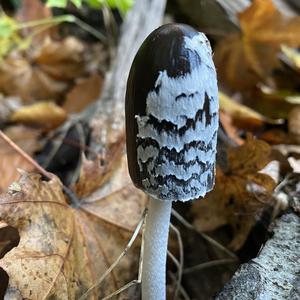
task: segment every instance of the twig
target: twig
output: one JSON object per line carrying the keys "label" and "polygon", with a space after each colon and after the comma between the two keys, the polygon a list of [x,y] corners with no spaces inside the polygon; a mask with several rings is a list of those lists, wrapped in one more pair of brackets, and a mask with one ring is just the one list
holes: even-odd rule
{"label": "twig", "polygon": [[[110,272],[117,266],[120,261],[126,254],[131,247],[138,235],[140,230],[145,222],[145,218],[147,213],[147,209],[145,209],[139,222],[131,238],[123,251],[115,261],[104,273],[96,282],[96,283],[91,286],[79,299],[80,300],[86,299],[91,292],[100,285]],[[112,296],[116,293],[120,293],[121,292],[132,285],[134,285],[130,282],[120,289],[116,291],[112,294]],[[106,297],[111,297],[111,295],[109,296]]]}
{"label": "twig", "polygon": [[167,254],[168,256],[173,262],[176,266],[178,269],[180,267],[180,263],[174,255],[168,250],[167,249]]}
{"label": "twig", "polygon": [[25,152],[16,144],[1,130],[0,131],[0,138],[1,138],[11,147],[18,153],[28,162],[32,165],[43,175],[47,178],[51,180],[55,176],[49,172],[48,172],[39,164]]}
{"label": "twig", "polygon": [[184,275],[189,274],[193,272],[203,270],[203,269],[215,266],[223,265],[224,264],[228,264],[235,263],[238,261],[235,259],[217,259],[219,260],[214,260],[202,263],[189,268],[184,269],[183,272]]}
{"label": "twig", "polygon": [[[181,295],[182,295],[185,300],[191,300],[191,299],[185,290],[182,286],[181,284],[179,287],[179,291]],[[175,275],[171,272],[169,270],[168,274],[170,278],[174,281],[176,281],[176,279]]]}
{"label": "twig", "polygon": [[102,299],[102,300],[106,300],[111,298],[119,294],[132,286],[133,286],[140,283],[140,281],[136,280],[132,280],[132,281],[128,283],[116,291],[107,296],[103,298]]}
{"label": "twig", "polygon": [[[53,174],[47,171],[37,162],[23,150],[15,143],[1,130],[0,131],[0,138],[2,138],[7,144],[25,159],[28,163],[32,165],[43,175],[47,178],[51,180],[55,177],[54,176]],[[62,188],[66,195],[69,197],[71,204],[75,206],[75,207],[79,207],[80,205],[79,201],[74,192],[70,190],[67,186],[63,185],[62,184]]]}

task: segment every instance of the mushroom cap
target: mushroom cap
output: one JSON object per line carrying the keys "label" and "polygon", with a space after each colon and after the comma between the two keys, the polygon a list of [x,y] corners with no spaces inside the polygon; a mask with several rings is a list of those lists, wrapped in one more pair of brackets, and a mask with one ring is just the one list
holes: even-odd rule
{"label": "mushroom cap", "polygon": [[160,27],[152,32],[142,44],[135,57],[129,75],[127,84],[125,110],[126,114],[126,141],[129,172],[134,185],[151,196],[160,200],[178,201],[185,201],[201,197],[213,188],[215,175],[216,148],[218,124],[218,93],[216,73],[212,58],[212,51],[208,40],[205,35],[184,24],[168,24]]}

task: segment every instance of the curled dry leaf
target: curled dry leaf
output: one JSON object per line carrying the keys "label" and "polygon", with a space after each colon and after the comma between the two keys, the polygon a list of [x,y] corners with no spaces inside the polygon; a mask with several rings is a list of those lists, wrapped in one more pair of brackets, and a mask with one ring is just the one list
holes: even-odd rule
{"label": "curled dry leaf", "polygon": [[37,125],[48,129],[52,129],[57,127],[63,123],[66,120],[67,116],[66,112],[59,106],[52,102],[39,102],[34,104],[23,107],[13,113],[10,118],[10,122],[15,122],[33,125]]}
{"label": "curled dry leaf", "polygon": [[48,74],[54,78],[62,81],[67,80],[72,80],[78,77],[82,74],[84,65],[83,59],[83,53],[85,49],[83,44],[77,39],[73,37],[68,37],[61,41],[55,41],[49,38],[45,39],[43,45],[35,51],[34,55],[35,61],[46,74]]}
{"label": "curled dry leaf", "polygon": [[221,123],[226,133],[230,139],[236,143],[236,145],[241,145],[245,142],[244,141],[243,139],[239,137],[237,128],[233,125],[232,117],[228,114],[222,111],[220,111],[220,116],[219,114],[220,119],[220,123]]}
{"label": "curled dry leaf", "polygon": [[299,175],[300,171],[300,159],[295,159],[294,157],[290,157],[289,156],[288,161],[294,173],[298,173]]}
{"label": "curled dry leaf", "polygon": [[[266,205],[270,204],[272,197],[271,195],[276,183],[272,177],[259,171],[263,169],[270,161],[270,154],[271,150],[268,144],[262,141],[252,138],[248,136],[244,145],[237,147],[229,148],[227,152],[228,166],[228,170],[217,169],[216,184],[214,190],[210,193],[202,200],[193,202],[193,211],[195,218],[194,223],[197,228],[202,231],[211,231],[223,225],[227,224],[231,226],[234,235],[229,247],[233,250],[238,250],[244,243],[252,227],[255,222],[255,218]],[[260,187],[259,194],[254,193],[257,191],[256,186]],[[251,189],[255,186],[255,190]]]}
{"label": "curled dry leaf", "polygon": [[[8,274],[10,280],[5,297],[17,299],[21,298],[40,299],[52,298],[61,299],[78,299],[104,272],[114,261],[124,249],[134,228],[142,214],[145,204],[145,200],[128,181],[129,176],[125,168],[119,168],[111,174],[110,184],[103,186],[103,192],[90,198],[81,199],[79,208],[71,207],[67,202],[62,191],[61,183],[55,177],[48,182],[42,181],[38,175],[23,173],[19,183],[20,191],[0,196],[0,218],[10,225],[18,229],[20,236],[19,245],[7,253],[0,261],[0,265]],[[117,268],[111,272],[99,288],[94,290],[88,299],[99,299],[110,293],[136,277],[138,255],[136,249],[131,249],[127,255],[123,258]]]}
{"label": "curled dry leaf", "polygon": [[232,117],[236,124],[241,125],[244,127],[252,128],[261,126],[266,123],[273,124],[279,124],[284,123],[282,119],[273,120],[262,115],[249,107],[242,104],[238,103],[225,94],[221,92],[219,92],[220,109],[227,113]]}
{"label": "curled dry leaf", "polygon": [[284,45],[281,46],[282,55],[280,55],[280,58],[286,63],[293,68],[299,72],[300,72],[300,51],[294,48],[289,47]]}
{"label": "curled dry leaf", "polygon": [[288,118],[288,128],[291,140],[292,141],[295,143],[300,144],[300,106],[295,106],[290,112]]}
{"label": "curled dry leaf", "polygon": [[250,88],[255,86],[257,82],[264,80],[271,74],[272,70],[280,65],[278,55],[282,44],[292,47],[298,47],[300,44],[300,16],[289,18],[283,15],[278,11],[271,0],[254,0],[251,6],[243,12],[239,14],[241,33],[231,35],[221,41],[215,52],[215,59],[219,72],[219,76],[234,89],[240,90]]}
{"label": "curled dry leaf", "polygon": [[18,95],[26,102],[30,102],[38,100],[60,99],[70,86],[73,80],[82,74],[83,70],[83,54],[84,48],[83,44],[73,37],[69,37],[61,41],[55,41],[48,37],[34,50],[29,48],[23,57],[20,53],[13,53],[4,60],[0,66],[0,92],[9,95]]}
{"label": "curled dry leaf", "polygon": [[[18,153],[10,146],[0,139],[0,171],[1,175],[0,182],[0,191],[6,190],[11,183],[19,178],[19,174],[17,170],[19,168],[29,171],[31,171],[35,168],[30,164]],[[22,126],[13,126],[5,130],[5,134],[17,144],[21,148],[29,155],[33,155],[33,153],[39,149],[38,137],[41,131],[33,129]]]}

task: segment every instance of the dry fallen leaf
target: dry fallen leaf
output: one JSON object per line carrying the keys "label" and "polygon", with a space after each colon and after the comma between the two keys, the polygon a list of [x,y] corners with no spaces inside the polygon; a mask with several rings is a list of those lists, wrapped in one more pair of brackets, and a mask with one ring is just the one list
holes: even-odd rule
{"label": "dry fallen leaf", "polygon": [[33,49],[29,49],[24,57],[19,53],[13,53],[6,58],[0,65],[0,92],[9,95],[18,95],[26,102],[30,102],[38,100],[60,99],[71,85],[73,80],[82,74],[83,70],[83,56],[84,46],[80,41],[72,37],[68,37],[61,41],[56,41],[48,37],[37,47]]}
{"label": "dry fallen leaf", "polygon": [[71,113],[76,113],[80,112],[89,105],[93,102],[96,101],[100,94],[102,88],[103,78],[96,74],[92,74],[89,78],[80,80],[72,89],[66,96],[66,100],[63,106],[66,112]]}
{"label": "dry fallen leaf", "polygon": [[[21,0],[21,6],[16,17],[19,22],[25,23],[25,22],[41,20],[47,18],[51,18],[52,14],[51,9],[39,0]],[[44,37],[48,35],[53,28],[46,28],[42,26],[34,26],[36,27],[24,28],[22,31],[23,35],[27,36],[30,34],[39,32],[39,34],[35,34],[33,42],[36,43],[41,41]]]}
{"label": "dry fallen leaf", "polygon": [[[123,152],[124,148],[124,136],[122,133],[121,135],[116,143],[110,145],[105,156],[106,163],[104,163],[104,159],[97,157],[96,159],[92,160],[87,159],[84,154],[82,157],[82,163],[78,181],[73,187],[73,191],[74,190],[78,196],[83,197],[89,195],[93,192],[100,186],[104,184],[111,176],[111,172],[120,166],[120,163],[127,171],[127,167],[124,167],[124,163],[125,157]],[[129,179],[130,178],[127,176],[123,177]],[[124,182],[121,179],[120,183]],[[129,184],[129,181],[126,183]],[[119,186],[119,184],[116,185]]]}
{"label": "dry fallen leaf", "polygon": [[225,94],[221,92],[219,92],[220,109],[229,114],[233,119],[235,123],[243,127],[253,128],[261,126],[266,123],[273,124],[280,124],[284,121],[280,119],[274,120],[276,119],[271,119],[264,116],[252,109],[242,104],[238,103]]}
{"label": "dry fallen leaf", "polygon": [[291,140],[292,141],[295,143],[300,144],[300,106],[295,106],[290,112],[288,118],[288,128]]}
{"label": "dry fallen leaf", "polygon": [[263,169],[270,161],[270,149],[269,145],[262,141],[252,138],[248,136],[244,145],[228,149],[227,153],[228,165],[228,170],[217,169],[216,182],[215,189],[202,200],[193,202],[193,211],[195,218],[194,223],[197,228],[202,231],[211,231],[223,225],[228,224],[233,228],[233,238],[229,246],[233,250],[238,250],[244,243],[255,221],[255,218],[266,205],[270,204],[272,191],[275,186],[275,182],[272,177],[259,171]]}
{"label": "dry fallen leaf", "polygon": [[[10,146],[0,139],[0,171],[1,175],[0,182],[0,191],[6,190],[11,183],[19,178],[19,174],[17,170],[19,168],[29,171],[31,171],[35,168],[30,164],[18,153]],[[29,155],[33,155],[33,153],[39,149],[38,138],[40,130],[33,129],[22,126],[14,126],[10,127],[4,131],[7,136],[11,139],[21,148]]]}
{"label": "dry fallen leaf", "polygon": [[52,16],[51,9],[45,5],[39,0],[22,0],[20,10],[19,8],[17,17],[20,22],[26,22],[36,20],[40,20],[45,18],[49,18]]}
{"label": "dry fallen leaf", "polygon": [[229,138],[237,144],[235,145],[241,145],[245,142],[244,141],[238,134],[238,130],[237,129],[233,124],[232,117],[228,114],[222,111],[220,111],[220,116],[219,114],[220,122],[224,130]]}
{"label": "dry fallen leaf", "polygon": [[[114,171],[109,181],[101,188],[102,192],[80,200],[80,207],[73,207],[68,204],[61,189],[61,183],[55,177],[48,182],[42,181],[38,175],[23,173],[19,183],[20,191],[0,196],[0,218],[8,224],[18,229],[20,236],[20,244],[7,253],[0,261],[0,265],[8,274],[10,279],[6,294],[9,299],[17,299],[21,298],[38,299],[54,298],[59,299],[78,299],[105,271],[124,249],[135,226],[141,216],[145,203],[145,199],[128,181],[128,175],[125,161],[122,166]],[[115,290],[136,277],[138,255],[136,249],[131,249],[118,266],[107,278],[91,295],[88,299],[99,299]]]}
{"label": "dry fallen leaf", "polygon": [[219,72],[219,76],[223,79],[234,89],[242,90],[247,88],[254,87],[256,83],[267,78],[275,68],[280,66],[278,56],[282,44],[291,47],[298,47],[300,44],[300,16],[289,18],[281,14],[276,8],[271,0],[254,0],[251,6],[243,12],[239,14],[239,18],[241,29],[241,33],[231,35],[227,38],[223,39],[215,51],[215,59]]}
{"label": "dry fallen leaf", "polygon": [[289,156],[288,161],[294,173],[300,173],[300,159],[295,159],[294,157],[290,157]]}
{"label": "dry fallen leaf", "polygon": [[77,39],[70,36],[61,41],[56,41],[49,38],[46,39],[41,47],[35,50],[35,54],[34,55],[35,61],[44,72],[50,76],[56,79],[64,81],[65,80],[72,80],[78,77],[82,74],[83,70],[83,55],[85,48],[83,44]]}
{"label": "dry fallen leaf", "polygon": [[282,55],[280,56],[283,61],[296,70],[300,72],[300,51],[294,48],[288,47],[284,45],[281,46]]}
{"label": "dry fallen leaf", "polygon": [[37,125],[44,128],[51,129],[55,128],[62,124],[66,120],[67,116],[66,112],[59,106],[52,102],[39,102],[31,105],[24,106],[13,113],[10,118],[10,122],[15,122],[33,125]]}

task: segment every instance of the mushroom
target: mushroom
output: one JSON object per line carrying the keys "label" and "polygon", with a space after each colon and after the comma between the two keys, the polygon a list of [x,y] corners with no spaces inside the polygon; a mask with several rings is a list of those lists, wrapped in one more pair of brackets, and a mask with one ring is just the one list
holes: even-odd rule
{"label": "mushroom", "polygon": [[142,298],[146,300],[162,300],[166,298],[166,262],[168,235],[172,201],[187,201],[205,196],[214,186],[218,122],[218,92],[216,74],[210,44],[205,35],[184,24],[168,24],[160,27],[152,32],[142,44],[135,57],[128,78],[126,94],[126,141],[129,172],[132,180],[136,187],[144,191],[149,196],[148,213],[146,221],[144,252],[142,271]]}

